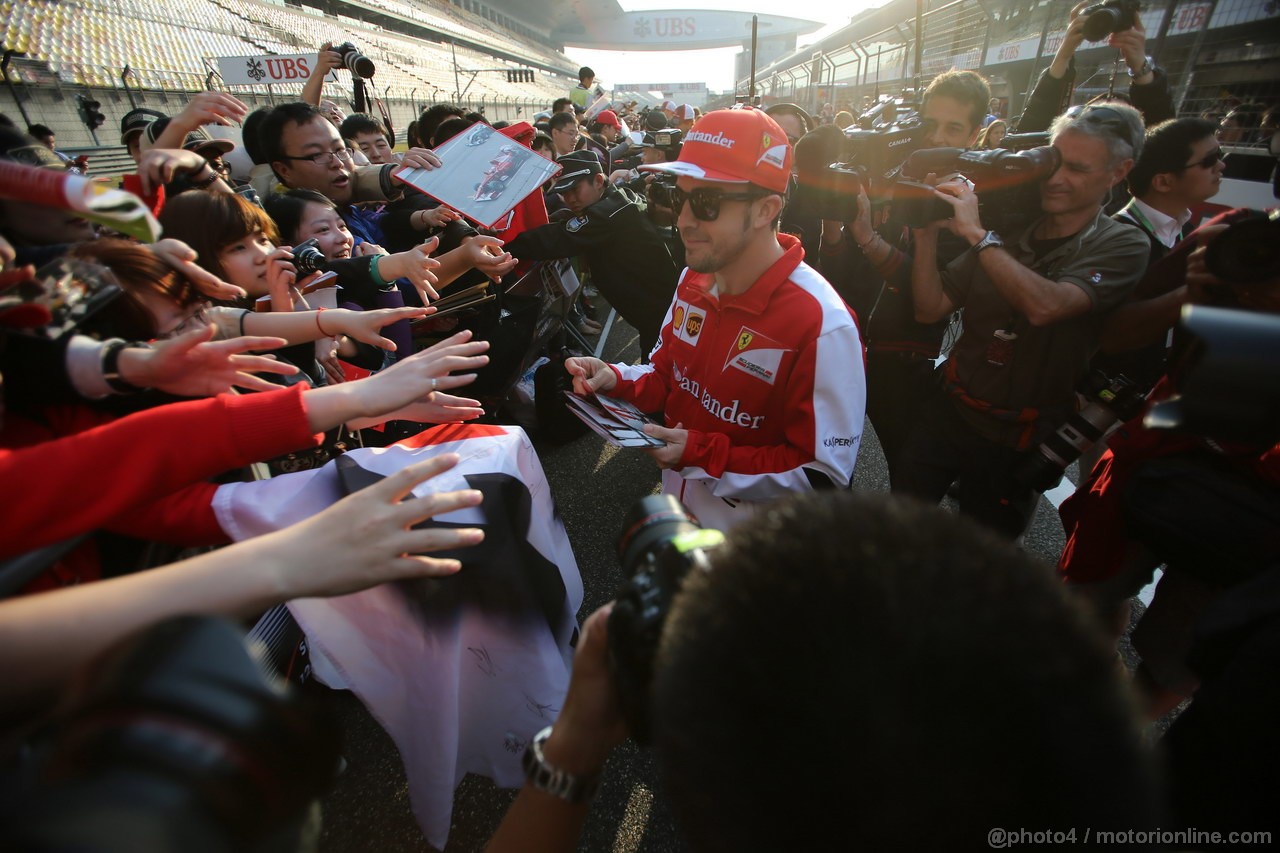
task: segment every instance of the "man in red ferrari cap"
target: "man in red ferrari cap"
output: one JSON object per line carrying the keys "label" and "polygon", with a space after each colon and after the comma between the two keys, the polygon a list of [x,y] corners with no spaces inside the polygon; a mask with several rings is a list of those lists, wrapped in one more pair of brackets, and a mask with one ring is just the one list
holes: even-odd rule
{"label": "man in red ferrari cap", "polygon": [[688,262],[648,365],[611,365],[589,357],[566,359],[577,393],[599,392],[631,401],[645,412],[661,414],[662,425],[645,428],[666,445],[649,451],[663,470],[664,491],[681,499],[706,526],[725,529],[749,517],[756,506],[789,492],[849,487],[864,424],[865,392],[862,345],[853,315],[831,286],[806,263],[798,239],[777,230],[794,156],[783,129],[761,110],[743,108],[708,112],[685,137],[678,160],[642,167],[678,176],[672,202]]}

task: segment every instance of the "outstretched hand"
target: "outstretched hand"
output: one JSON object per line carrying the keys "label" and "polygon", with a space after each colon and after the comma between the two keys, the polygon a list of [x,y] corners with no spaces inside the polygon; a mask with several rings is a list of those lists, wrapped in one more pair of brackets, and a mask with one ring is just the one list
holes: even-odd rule
{"label": "outstretched hand", "polygon": [[349,384],[359,396],[361,403],[359,410],[362,416],[374,418],[397,411],[413,403],[430,402],[430,396],[441,391],[450,391],[475,381],[475,372],[454,375],[454,371],[478,369],[488,363],[488,356],[483,354],[489,347],[488,341],[471,341],[471,331],[464,330],[373,375]]}
{"label": "outstretched hand", "polygon": [[519,263],[510,253],[502,251],[503,241],[493,236],[479,235],[471,238],[464,244],[471,253],[472,265],[495,282],[500,282],[503,276]]}
{"label": "outstretched hand", "polygon": [[483,541],[483,531],[473,528],[413,530],[412,526],[432,517],[481,504],[482,496],[478,490],[464,490],[413,497],[414,488],[456,466],[460,456],[450,453],[407,467],[393,475],[338,502],[305,521],[271,535],[272,555],[261,563],[273,576],[284,599],[342,595],[392,581],[449,575],[461,570],[461,561],[422,556],[431,552],[471,547]]}
{"label": "outstretched hand", "polygon": [[245,297],[246,293],[242,288],[223,281],[197,264],[197,252],[184,242],[173,238],[164,238],[150,245],[150,251],[194,285],[204,296],[216,300],[229,301]]}
{"label": "outstretched hand", "polygon": [[400,320],[410,320],[426,316],[434,312],[434,308],[404,307],[403,308],[351,311],[344,309],[328,310],[318,316],[322,329],[329,330],[336,335],[345,335],[358,341],[390,351],[396,351],[396,344],[391,340],[381,335],[380,330]]}
{"label": "outstretched hand", "polygon": [[125,348],[120,354],[119,367],[122,378],[134,386],[154,389],[178,396],[194,397],[211,396],[237,388],[253,391],[267,391],[280,387],[254,374],[265,373],[287,376],[298,372],[298,368],[270,357],[249,354],[254,351],[275,349],[287,345],[286,339],[272,337],[238,337],[223,341],[211,341],[215,328],[211,325],[198,327],[170,339],[157,342],[151,349]]}

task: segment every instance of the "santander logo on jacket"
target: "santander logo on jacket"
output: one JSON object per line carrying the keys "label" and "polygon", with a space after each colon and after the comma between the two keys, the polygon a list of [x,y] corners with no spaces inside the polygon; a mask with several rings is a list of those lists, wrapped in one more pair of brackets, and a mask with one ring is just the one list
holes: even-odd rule
{"label": "santander logo on jacket", "polygon": [[715,418],[729,424],[751,429],[759,429],[761,423],[764,419],[764,415],[752,415],[744,411],[739,411],[741,400],[735,399],[727,405],[713,397],[709,391],[702,390],[700,383],[684,374],[679,365],[673,364],[673,376],[679,388],[697,399],[703,408]]}

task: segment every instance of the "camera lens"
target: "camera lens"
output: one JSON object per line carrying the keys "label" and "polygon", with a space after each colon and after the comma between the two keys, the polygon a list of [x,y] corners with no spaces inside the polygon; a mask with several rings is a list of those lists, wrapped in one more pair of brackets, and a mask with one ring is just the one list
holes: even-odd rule
{"label": "camera lens", "polygon": [[342,56],[344,66],[353,74],[366,79],[373,77],[377,68],[374,62],[362,53],[352,43],[347,43],[337,48]]}
{"label": "camera lens", "polygon": [[313,245],[300,245],[293,250],[293,262],[299,273],[308,274],[316,272],[325,262],[323,254]]}
{"label": "camera lens", "polygon": [[681,533],[702,529],[696,520],[675,497],[668,495],[647,496],[635,504],[625,517],[617,548],[622,569],[627,576],[632,576],[641,557]]}
{"label": "camera lens", "polygon": [[1089,14],[1082,30],[1084,37],[1089,41],[1098,41],[1121,28],[1119,11],[1109,8],[1101,8],[1091,14]]}

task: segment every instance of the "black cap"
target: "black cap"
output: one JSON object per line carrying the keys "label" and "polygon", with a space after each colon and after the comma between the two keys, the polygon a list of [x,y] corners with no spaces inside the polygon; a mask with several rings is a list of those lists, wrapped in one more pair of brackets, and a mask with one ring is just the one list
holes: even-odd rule
{"label": "black cap", "polygon": [[127,145],[130,136],[137,132],[141,132],[152,122],[158,119],[165,118],[164,114],[155,110],[144,108],[136,108],[125,114],[121,121],[121,145]]}
{"label": "black cap", "polygon": [[673,148],[678,149],[683,137],[683,133],[679,128],[658,129],[644,134],[643,141],[639,147],[668,149]]}
{"label": "black cap", "polygon": [[572,187],[579,181],[603,173],[599,160],[593,152],[584,150],[571,152],[560,157],[557,161],[561,166],[563,170],[557,177],[549,192],[555,193],[562,192]]}
{"label": "black cap", "polygon": [[664,113],[659,109],[650,109],[645,118],[646,124],[649,130],[661,130],[668,127],[668,122]]}

